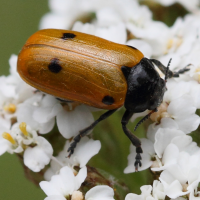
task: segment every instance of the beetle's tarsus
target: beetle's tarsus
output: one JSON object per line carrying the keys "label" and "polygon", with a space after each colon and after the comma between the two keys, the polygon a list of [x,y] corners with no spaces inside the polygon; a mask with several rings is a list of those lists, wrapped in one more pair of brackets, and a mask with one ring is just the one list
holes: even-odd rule
{"label": "beetle's tarsus", "polygon": [[70,145],[70,146],[67,151],[68,152],[69,152],[68,158],[70,158],[72,154],[73,154],[77,144],[80,140],[81,138],[81,130],[78,135],[75,137],[74,136],[74,140]]}
{"label": "beetle's tarsus", "polygon": [[135,168],[135,172],[138,172],[138,166],[141,167],[142,165],[141,161],[140,160],[136,160],[134,164]]}
{"label": "beetle's tarsus", "polygon": [[173,72],[173,77],[179,77],[179,74],[183,74],[191,69],[188,67],[192,65],[193,64],[188,64],[188,65],[176,72]]}
{"label": "beetle's tarsus", "polygon": [[138,166],[141,167],[142,166],[141,159],[142,161],[141,153],[143,153],[143,151],[141,147],[142,146],[138,146],[137,148],[136,146],[136,154],[137,152],[135,159],[136,160],[134,164],[136,173],[138,170]]}

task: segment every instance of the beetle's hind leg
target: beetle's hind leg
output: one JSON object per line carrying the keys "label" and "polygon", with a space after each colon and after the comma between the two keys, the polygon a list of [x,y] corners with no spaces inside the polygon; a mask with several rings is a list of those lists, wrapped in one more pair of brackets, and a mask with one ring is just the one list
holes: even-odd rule
{"label": "beetle's hind leg", "polygon": [[128,130],[126,126],[128,123],[130,119],[134,113],[134,112],[127,110],[126,110],[122,118],[122,121],[121,122],[123,130],[126,135],[130,140],[132,143],[136,148],[136,152],[135,163],[134,162],[135,167],[135,171],[138,171],[138,166],[142,166],[141,160],[142,158],[140,154],[144,152],[143,151],[141,147],[141,141],[133,134]]}
{"label": "beetle's hind leg", "polygon": [[68,158],[69,157],[73,154],[77,144],[81,139],[83,137],[91,130],[101,121],[107,118],[114,113],[117,109],[113,109],[115,110],[110,110],[103,114],[95,121],[89,126],[86,128],[80,131],[78,135],[76,137],[75,136],[73,140],[74,140],[71,144],[67,151],[69,152]]}

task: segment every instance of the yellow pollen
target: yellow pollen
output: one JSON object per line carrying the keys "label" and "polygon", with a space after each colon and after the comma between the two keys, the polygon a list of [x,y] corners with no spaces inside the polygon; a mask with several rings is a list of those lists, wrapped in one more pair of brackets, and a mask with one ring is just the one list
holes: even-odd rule
{"label": "yellow pollen", "polygon": [[196,72],[200,72],[200,67],[199,67],[194,71]]}
{"label": "yellow pollen", "polygon": [[27,126],[25,122],[21,122],[23,123],[20,123],[19,127],[22,133],[26,136],[28,136],[29,135],[26,129],[26,125]]}
{"label": "yellow pollen", "polygon": [[178,38],[178,40],[176,44],[177,48],[183,43],[183,39],[182,38]]}
{"label": "yellow pollen", "polygon": [[167,43],[167,49],[170,49],[172,47],[173,43],[173,39],[169,39]]}
{"label": "yellow pollen", "polygon": [[4,109],[6,111],[10,113],[15,113],[16,109],[16,105],[11,103],[10,104],[5,106]]}
{"label": "yellow pollen", "polygon": [[16,142],[10,134],[6,132],[5,131],[2,135],[3,138],[7,140],[14,145],[15,143],[16,145]]}

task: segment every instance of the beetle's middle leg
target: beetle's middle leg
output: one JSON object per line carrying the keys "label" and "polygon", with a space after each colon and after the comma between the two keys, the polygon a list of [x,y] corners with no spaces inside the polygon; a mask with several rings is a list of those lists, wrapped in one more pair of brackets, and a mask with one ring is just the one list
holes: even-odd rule
{"label": "beetle's middle leg", "polygon": [[142,159],[140,154],[144,152],[143,151],[141,147],[141,141],[133,134],[128,130],[126,126],[128,123],[130,119],[134,113],[133,111],[126,110],[122,118],[122,122],[121,120],[123,130],[126,135],[130,140],[132,143],[136,148],[136,154],[137,152],[135,159],[136,160],[134,164],[135,166],[135,171],[138,171],[138,164],[141,168],[142,162],[141,164],[141,159]]}
{"label": "beetle's middle leg", "polygon": [[69,152],[68,158],[69,157],[74,153],[74,149],[75,149],[77,144],[80,140],[83,137],[91,130],[101,121],[107,118],[114,113],[117,109],[112,109],[114,110],[110,110],[103,114],[95,121],[89,126],[79,132],[79,133],[76,137],[75,136],[73,140],[74,140],[71,144],[67,151]]}

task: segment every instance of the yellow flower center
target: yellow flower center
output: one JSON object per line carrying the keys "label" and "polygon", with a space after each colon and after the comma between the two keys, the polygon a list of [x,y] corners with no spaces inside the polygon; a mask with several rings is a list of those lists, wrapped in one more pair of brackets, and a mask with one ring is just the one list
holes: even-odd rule
{"label": "yellow flower center", "polygon": [[26,136],[28,136],[29,135],[26,129],[26,125],[27,126],[25,122],[21,122],[23,123],[20,123],[19,127],[22,133]]}
{"label": "yellow flower center", "polygon": [[4,106],[4,110],[10,113],[15,113],[16,109],[16,105],[11,103],[8,105]]}
{"label": "yellow flower center", "polygon": [[174,47],[174,50],[177,50],[180,45],[181,45],[183,41],[182,37],[178,36],[175,37],[170,39],[169,39],[166,46],[167,46],[167,50],[166,50],[165,54],[167,54],[169,50],[173,47]]}
{"label": "yellow flower center", "polygon": [[9,133],[5,132],[2,134],[2,137],[7,140],[14,145],[15,143],[16,145],[16,141],[14,139]]}
{"label": "yellow flower center", "polygon": [[157,123],[160,123],[160,121],[162,118],[171,117],[168,113],[167,111],[168,105],[166,102],[164,102],[158,107],[158,111],[152,114],[150,117],[151,120]]}

